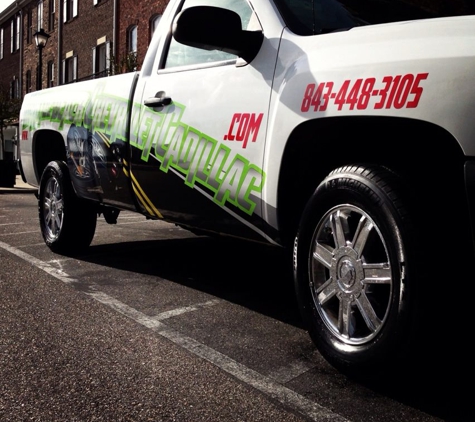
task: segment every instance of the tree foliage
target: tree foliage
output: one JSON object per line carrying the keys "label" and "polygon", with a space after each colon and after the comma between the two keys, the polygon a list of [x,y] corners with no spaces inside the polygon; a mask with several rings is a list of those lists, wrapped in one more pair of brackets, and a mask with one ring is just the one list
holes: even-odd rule
{"label": "tree foliage", "polygon": [[119,57],[111,55],[110,61],[111,65],[111,69],[113,74],[120,74],[125,73],[132,72],[139,69],[141,64],[138,59],[137,52],[131,52]]}

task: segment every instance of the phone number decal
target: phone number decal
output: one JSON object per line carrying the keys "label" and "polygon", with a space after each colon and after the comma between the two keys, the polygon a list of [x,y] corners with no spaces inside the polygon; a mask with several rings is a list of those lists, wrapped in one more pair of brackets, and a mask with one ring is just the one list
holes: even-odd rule
{"label": "phone number decal", "polygon": [[308,84],[305,90],[301,106],[301,112],[307,112],[312,111],[316,112],[321,111],[326,111],[329,105],[333,104],[339,111],[345,108],[349,110],[364,110],[368,108],[378,109],[403,108],[416,108],[422,95],[423,90],[421,83],[428,78],[429,73],[420,73],[418,74],[409,74],[393,76],[386,76],[382,79],[382,83],[377,84],[376,78],[372,77],[364,79],[358,79],[354,81],[349,80],[345,80],[339,89],[335,89],[335,84],[332,82],[322,82],[318,84],[312,83]]}

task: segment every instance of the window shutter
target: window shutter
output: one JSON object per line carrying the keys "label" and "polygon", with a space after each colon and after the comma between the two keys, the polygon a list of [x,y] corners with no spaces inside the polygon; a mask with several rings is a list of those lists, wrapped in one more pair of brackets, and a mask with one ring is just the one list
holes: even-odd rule
{"label": "window shutter", "polygon": [[20,15],[17,15],[16,22],[16,50],[19,50],[20,46],[20,32],[21,28]]}
{"label": "window shutter", "polygon": [[73,80],[76,81],[77,81],[78,77],[77,76],[78,58],[79,57],[75,56],[72,58],[73,70]]}
{"label": "window shutter", "polygon": [[95,78],[96,68],[96,56],[97,52],[96,47],[93,47],[92,50],[92,72],[93,78]]}
{"label": "window shutter", "polygon": [[106,68],[108,77],[110,74],[110,55],[111,45],[110,41],[107,41],[106,43],[106,47],[105,52],[106,58],[105,56],[106,62],[105,66]]}

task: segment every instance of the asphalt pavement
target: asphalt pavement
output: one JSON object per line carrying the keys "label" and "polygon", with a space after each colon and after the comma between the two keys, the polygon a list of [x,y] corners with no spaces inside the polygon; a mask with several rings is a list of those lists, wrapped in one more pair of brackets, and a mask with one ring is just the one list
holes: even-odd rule
{"label": "asphalt pavement", "polygon": [[[44,244],[38,222],[36,189],[17,178],[14,187],[0,189],[0,421],[107,421],[246,422],[342,421],[349,422],[475,422],[470,388],[466,386],[473,370],[467,329],[458,337],[452,332],[461,324],[460,313],[447,312],[449,302],[459,301],[464,280],[447,280],[447,300],[434,305],[434,320],[440,332],[429,342],[428,351],[404,372],[377,384],[354,381],[337,372],[318,353],[301,323],[293,294],[292,280],[283,253],[267,246],[195,235],[175,225],[128,211],[122,212],[117,224],[111,225],[100,218],[91,248],[77,256],[55,254]],[[450,323],[452,330],[442,329]]]}

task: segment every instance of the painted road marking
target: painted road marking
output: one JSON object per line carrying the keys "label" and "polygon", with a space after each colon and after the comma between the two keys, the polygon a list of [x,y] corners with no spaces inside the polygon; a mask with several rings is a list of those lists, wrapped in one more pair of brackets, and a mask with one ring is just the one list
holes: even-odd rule
{"label": "painted road marking", "polygon": [[[0,234],[0,236],[15,236],[23,234],[39,233],[39,231],[37,230],[33,231],[30,231],[14,233],[8,233]],[[3,225],[1,224],[0,224],[1,227]],[[43,243],[44,245],[44,242]]]}
{"label": "painted road marking", "polygon": [[218,299],[214,299],[203,303],[180,308],[176,308],[176,309],[161,313],[153,318],[158,321],[160,321],[189,312],[195,311],[201,309],[213,306],[224,301]]}
{"label": "painted road marking", "polygon": [[[283,404],[296,410],[302,414],[317,421],[349,422],[349,420],[310,400],[270,378],[259,373],[239,363],[227,356],[167,326],[160,315],[169,315],[172,311],[159,314],[158,318],[146,315],[135,309],[96,289],[95,285],[89,285],[91,291],[83,293],[155,332],[170,341],[209,362],[240,380]],[[0,247],[42,270],[54,277],[67,284],[80,283],[77,279],[72,278],[66,273],[18,249],[0,241]],[[213,301],[203,303],[200,307],[216,305]],[[185,307],[189,310],[194,307]]]}

